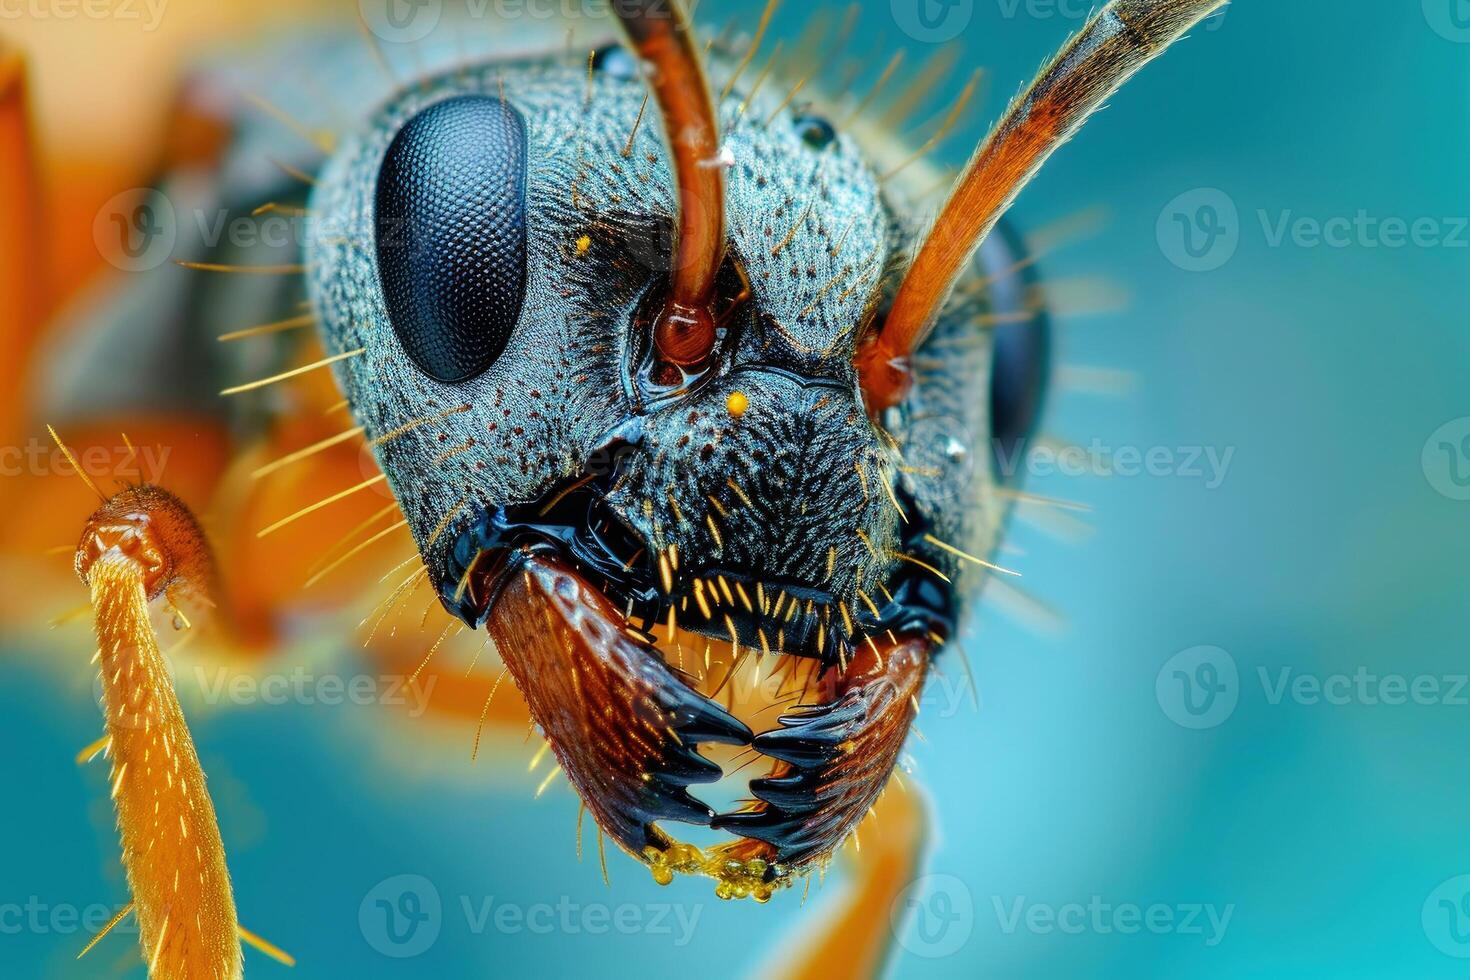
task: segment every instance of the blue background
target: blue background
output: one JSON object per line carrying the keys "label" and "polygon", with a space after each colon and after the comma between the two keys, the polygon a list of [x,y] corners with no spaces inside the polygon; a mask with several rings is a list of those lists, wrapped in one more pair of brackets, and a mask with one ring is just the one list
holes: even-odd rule
{"label": "blue background", "polygon": [[[1126,308],[1057,318],[1062,379],[1128,373],[1111,396],[1059,383],[1044,428],[1062,444],[1234,450],[1218,487],[1190,475],[1033,476],[1030,490],[1088,505],[1089,514],[1023,505],[1003,561],[1024,571],[1023,587],[1066,621],[1049,626],[1009,615],[1014,603],[987,601],[967,642],[982,705],[925,716],[909,779],[927,787],[939,827],[916,897],[932,919],[894,951],[896,977],[1466,977],[1470,970],[1438,899],[1461,900],[1469,867],[1470,690],[1454,705],[1274,702],[1261,674],[1452,676],[1470,670],[1465,640],[1470,504],[1440,493],[1420,454],[1437,428],[1470,414],[1468,325],[1470,180],[1470,38],[1435,29],[1455,1],[1244,0],[1143,73],[1048,166],[1012,212],[1030,230],[1103,204],[1108,218],[1094,234],[1055,249],[1041,265],[1060,293],[1127,293]],[[743,974],[821,916],[822,896],[781,895],[767,907],[716,902],[702,882],[659,889],[628,859],[610,855],[613,889],[572,853],[577,804],[564,785],[537,800],[519,748],[471,770],[462,740],[361,707],[290,705],[198,714],[194,733],[219,806],[244,922],[295,952],[301,977]],[[124,900],[102,770],[74,768],[69,757],[99,729],[83,656],[65,667],[18,649],[0,665],[0,720],[7,776],[0,812],[0,903],[82,907]],[[924,114],[940,111],[972,64],[989,69],[990,94],[941,153],[958,164],[1008,97],[1079,22],[1081,4],[974,0],[958,69]],[[471,929],[460,901],[628,906],[675,903],[696,921],[691,943],[653,931]],[[442,899],[438,940],[414,959],[383,957],[359,922],[359,906],[382,880],[421,875]],[[1223,937],[1181,929],[1125,934],[1087,919],[1080,930],[1008,927],[1015,903],[1063,911],[1070,903],[1231,909]],[[55,926],[0,931],[0,974],[20,976],[109,976],[136,961],[131,939],[112,939],[80,966],[70,963],[84,936]],[[1204,730],[1177,725],[1167,661],[1199,645],[1221,648],[1236,669],[1233,713]],[[1236,209],[1237,252],[1211,272],[1182,270],[1170,202],[1201,187],[1221,191]],[[1450,242],[1394,248],[1359,234],[1343,248],[1269,236],[1279,220],[1353,218],[1361,211],[1376,219],[1432,219]],[[869,0],[853,50],[877,68],[897,44],[927,57],[933,46],[906,36],[888,0]],[[791,3],[774,30],[793,39],[805,13]],[[288,975],[250,952],[251,976]],[[739,7],[707,1],[715,21]]]}

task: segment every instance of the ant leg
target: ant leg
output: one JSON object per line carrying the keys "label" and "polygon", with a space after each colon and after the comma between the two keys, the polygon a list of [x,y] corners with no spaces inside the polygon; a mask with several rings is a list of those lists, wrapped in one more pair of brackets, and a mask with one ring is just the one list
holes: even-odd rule
{"label": "ant leg", "polygon": [[832,899],[820,932],[813,936],[801,935],[772,957],[770,975],[786,980],[821,980],[828,977],[881,976],[891,950],[893,904],[917,876],[930,832],[930,818],[921,789],[911,785],[891,785],[859,828],[860,853],[854,853],[848,867],[851,878],[841,894]]}

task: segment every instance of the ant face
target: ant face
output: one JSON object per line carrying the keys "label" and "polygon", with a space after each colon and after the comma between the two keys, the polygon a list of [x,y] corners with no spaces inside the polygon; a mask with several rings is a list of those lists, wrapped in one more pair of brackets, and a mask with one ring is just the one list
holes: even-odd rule
{"label": "ant face", "polygon": [[697,364],[670,364],[650,338],[667,293],[679,205],[666,147],[626,50],[612,46],[594,57],[592,74],[560,57],[451,74],[404,91],[325,171],[313,202],[319,213],[352,216],[348,235],[314,257],[316,300],[333,350],[366,350],[342,370],[353,409],[373,437],[401,433],[376,449],[446,606],[473,626],[485,625],[519,548],[551,549],[643,629],[675,621],[687,646],[704,637],[742,649],[806,657],[834,670],[853,660],[866,638],[916,631],[947,636],[953,625],[958,562],[924,540],[939,534],[983,554],[997,521],[988,490],[988,402],[972,395],[987,382],[989,345],[970,326],[978,307],[964,304],[940,326],[935,343],[956,346],[906,403],[875,421],[864,402],[854,359],[915,236],[902,183],[887,188],[857,144],[810,111],[738,86],[721,105],[729,237],[714,291],[715,342]]}
{"label": "ant face", "polygon": [[[472,627],[487,627],[566,773],[605,832],[662,876],[674,870],[712,874],[730,894],[762,894],[827,856],[875,802],[896,762],[932,655],[946,642],[984,574],[1002,516],[994,460],[1015,460],[1035,427],[1047,378],[1048,327],[1036,304],[1033,261],[999,216],[1025,180],[1101,99],[1214,4],[1127,2],[1102,12],[1017,103],[973,161],[932,227],[919,224],[935,175],[869,132],[836,125],[759,75],[741,82],[744,62],[715,51],[709,88],[682,25],[629,14],[625,24],[649,71],[626,48],[605,45],[580,66],[560,55],[501,62],[431,78],[400,93],[329,163],[314,192],[313,210],[346,221],[346,235],[315,244],[314,299],[344,387],[408,520],[444,605]],[[688,792],[722,775],[701,745],[751,745],[770,765],[740,809],[719,815]],[[751,654],[783,682],[753,710],[718,697]],[[674,819],[733,833],[711,858],[675,842],[657,824]]]}
{"label": "ant face", "polygon": [[[999,516],[990,492],[989,413],[989,338],[973,328],[993,295],[979,290],[944,314],[930,342],[936,356],[904,403],[875,419],[866,404],[854,360],[917,236],[904,181],[885,186],[859,145],[812,111],[737,86],[719,108],[726,154],[727,250],[714,286],[714,343],[697,363],[673,364],[650,338],[668,293],[679,203],[666,149],[626,50],[610,46],[594,56],[591,76],[556,57],[446,75],[400,94],[325,171],[313,204],[320,212],[353,216],[347,237],[316,255],[316,296],[332,348],[366,351],[342,368],[354,411],[375,437],[399,433],[376,449],[446,606],[473,626],[486,624],[520,553],[550,551],[645,632],[663,626],[658,657],[707,637],[735,649],[808,658],[836,678],[877,638],[950,635],[966,583],[954,549],[988,553]],[[655,842],[653,818],[711,821],[709,808],[658,798],[682,796],[676,779],[604,821],[631,851]],[[798,835],[795,820],[767,818],[761,826],[726,825],[766,841],[775,860],[798,864],[822,854],[836,840]],[[1012,382],[1002,397],[1009,431],[1025,434],[1009,403],[1031,404],[1037,384]],[[752,736],[734,717],[711,723],[723,740],[741,742]]]}

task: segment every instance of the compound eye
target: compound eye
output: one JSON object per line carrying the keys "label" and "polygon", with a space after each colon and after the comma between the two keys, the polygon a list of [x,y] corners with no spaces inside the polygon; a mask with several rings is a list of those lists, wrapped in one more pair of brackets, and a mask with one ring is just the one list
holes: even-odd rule
{"label": "compound eye", "polygon": [[486,371],[503,352],[524,302],[527,260],[525,124],[520,112],[500,98],[462,95],[434,104],[415,115],[394,137],[380,169],[376,191],[375,230],[380,283],[391,325],[406,354],[429,376],[445,384],[471,380]]}
{"label": "compound eye", "polygon": [[1026,254],[1022,238],[1003,220],[981,248],[979,262],[991,277],[992,310],[998,323],[993,329],[990,407],[993,446],[1002,465],[996,472],[1015,472],[1016,449],[1032,436],[1043,408],[1050,371],[1050,324],[1045,312],[1034,307],[1036,281],[1035,266],[1025,261]]}

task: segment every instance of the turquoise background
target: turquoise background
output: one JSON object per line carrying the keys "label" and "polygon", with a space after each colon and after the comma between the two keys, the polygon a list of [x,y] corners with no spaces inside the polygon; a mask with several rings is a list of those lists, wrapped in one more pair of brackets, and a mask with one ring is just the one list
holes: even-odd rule
{"label": "turquoise background", "polygon": [[[1470,504],[1445,495],[1446,472],[1422,465],[1424,446],[1441,426],[1469,415],[1470,232],[1435,247],[1272,242],[1268,229],[1283,218],[1431,219],[1448,238],[1470,213],[1470,36],[1452,29],[1460,0],[1244,0],[1148,69],[1051,162],[1012,212],[1030,230],[1101,204],[1109,217],[1095,234],[1054,250],[1041,265],[1049,282],[1103,281],[1131,298],[1124,310],[1058,316],[1058,364],[1129,373],[1113,397],[1059,384],[1044,429],[1060,442],[1234,452],[1217,488],[1191,476],[1033,476],[1031,491],[1086,504],[1089,514],[1024,505],[1004,559],[1066,623],[1042,629],[987,601],[966,646],[979,682],[981,709],[927,712],[908,778],[927,787],[938,832],[915,895],[923,921],[900,928],[893,977],[1463,977],[1470,974],[1470,902],[1470,832],[1470,689],[1428,705],[1274,699],[1262,675],[1439,677],[1444,695],[1470,667],[1466,636]],[[820,917],[823,894],[780,896],[768,906],[718,903],[701,882],[660,889],[630,860],[610,855],[613,889],[572,852],[577,805],[564,786],[535,801],[521,748],[471,770],[464,745],[366,707],[291,705],[200,714],[194,732],[219,805],[244,922],[297,954],[299,977],[742,975]],[[80,966],[70,962],[85,936],[55,923],[9,930],[5,911],[35,899],[49,910],[124,900],[102,771],[73,767],[70,756],[99,729],[86,672],[16,655],[0,663],[0,722],[6,762],[0,833],[0,975],[111,976],[134,960],[131,938],[110,940]],[[1082,4],[974,0],[959,64],[987,66],[991,93],[942,152],[957,164],[1009,96],[1078,23]],[[1092,904],[1230,909],[1222,936],[1183,930],[1008,928],[1014,905],[1042,910]],[[427,879],[442,901],[438,938],[418,957],[393,959],[359,907],[381,882],[406,873]],[[1170,203],[1201,187],[1220,190],[1236,209],[1237,252],[1212,272],[1185,271]],[[626,933],[471,927],[460,899],[519,905],[632,907],[646,926]],[[1179,725],[1171,657],[1204,645],[1224,650],[1236,670],[1233,713],[1203,730]],[[932,54],[900,29],[903,0],[869,0],[854,47],[876,70],[896,44]],[[774,30],[794,38],[805,13],[790,3]],[[959,69],[922,117],[939,111],[967,74]],[[289,975],[250,952],[251,977]],[[650,905],[668,905],[667,934],[650,928]],[[676,915],[695,918],[691,942],[680,946]],[[742,7],[706,0],[716,19]]]}

